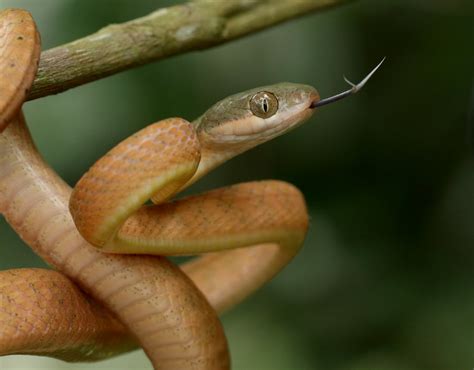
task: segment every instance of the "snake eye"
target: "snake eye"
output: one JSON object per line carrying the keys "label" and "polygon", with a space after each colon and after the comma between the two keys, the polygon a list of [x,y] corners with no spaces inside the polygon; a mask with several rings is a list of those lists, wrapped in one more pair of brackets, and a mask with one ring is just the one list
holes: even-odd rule
{"label": "snake eye", "polygon": [[276,96],[269,92],[263,91],[257,93],[251,97],[250,102],[250,108],[253,114],[261,118],[269,118],[277,112],[278,108],[278,100]]}

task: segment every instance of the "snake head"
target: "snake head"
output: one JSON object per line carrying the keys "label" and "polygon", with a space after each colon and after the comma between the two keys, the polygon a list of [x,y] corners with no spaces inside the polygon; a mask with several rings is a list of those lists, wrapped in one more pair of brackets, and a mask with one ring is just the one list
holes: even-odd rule
{"label": "snake head", "polygon": [[317,91],[311,86],[286,82],[257,88],[233,95],[220,101],[213,106],[197,120],[197,131],[204,146],[209,146],[214,150],[224,145],[228,151],[230,146],[237,147],[236,151],[241,152],[284,133],[298,126],[308,119],[318,107],[335,102],[360,91],[365,84],[382,64],[385,58],[360,82],[356,85],[345,78],[346,82],[350,84],[351,88],[343,92],[321,100]]}
{"label": "snake head", "polygon": [[307,120],[315,111],[314,106],[319,100],[319,94],[312,86],[285,82],[256,88],[227,97],[214,105],[197,120],[197,129],[202,144],[212,146],[214,150],[220,146],[236,146],[241,151],[245,150],[283,134]]}

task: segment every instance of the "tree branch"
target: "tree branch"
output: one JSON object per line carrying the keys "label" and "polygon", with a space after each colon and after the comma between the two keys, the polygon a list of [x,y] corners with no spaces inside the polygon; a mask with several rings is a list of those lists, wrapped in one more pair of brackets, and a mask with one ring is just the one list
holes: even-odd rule
{"label": "tree branch", "polygon": [[304,14],[348,2],[350,0],[195,0],[186,4],[160,9],[144,17],[120,24],[108,26],[91,35],[64,45],[42,52],[37,76],[28,97],[28,100],[62,92],[69,89],[119,72],[131,68],[187,51],[203,49],[235,39]]}

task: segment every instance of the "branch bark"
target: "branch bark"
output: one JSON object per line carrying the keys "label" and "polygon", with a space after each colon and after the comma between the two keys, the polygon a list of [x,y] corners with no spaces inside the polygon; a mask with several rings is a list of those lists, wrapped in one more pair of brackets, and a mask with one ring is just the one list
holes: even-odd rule
{"label": "branch bark", "polygon": [[195,0],[186,4],[160,9],[144,17],[120,24],[110,25],[93,34],[61,46],[42,52],[36,79],[28,96],[28,100],[59,93],[80,85],[138,66],[181,53],[215,46],[302,15],[344,3],[351,0]]}

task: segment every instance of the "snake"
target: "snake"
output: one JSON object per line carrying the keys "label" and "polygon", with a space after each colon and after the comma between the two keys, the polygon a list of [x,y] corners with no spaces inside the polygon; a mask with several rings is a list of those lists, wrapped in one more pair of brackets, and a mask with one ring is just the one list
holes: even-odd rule
{"label": "snake", "polygon": [[[0,203],[0,211],[14,230],[52,269],[13,269],[0,272],[0,355],[15,354],[45,355],[68,361],[94,361],[107,358],[139,347],[143,348],[155,369],[230,369],[230,358],[226,338],[218,315],[236,305],[274,276],[293,259],[303,244],[308,227],[308,213],[302,193],[293,185],[278,180],[266,180],[238,184],[183,198],[174,198],[177,194],[231,158],[287,132],[307,121],[320,106],[331,103],[359,91],[382,62],[359,83],[344,92],[322,100],[316,89],[306,84],[282,83],[256,88],[230,96],[218,102],[193,122],[176,117],[154,123],[125,139],[96,161],[72,190],[41,157],[29,132],[21,107],[34,80],[40,55],[40,38],[34,20],[26,10],[8,9],[0,12]],[[200,255],[178,266],[164,256]]]}

